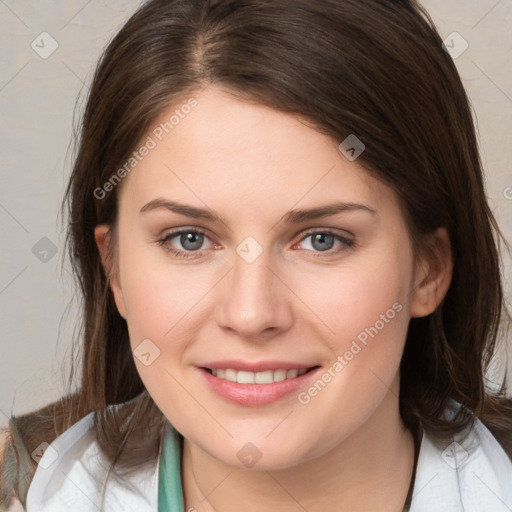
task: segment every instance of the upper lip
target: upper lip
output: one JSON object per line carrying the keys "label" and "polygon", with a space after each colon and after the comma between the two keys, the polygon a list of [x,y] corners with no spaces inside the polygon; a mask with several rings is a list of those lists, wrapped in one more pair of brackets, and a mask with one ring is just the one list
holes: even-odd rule
{"label": "upper lip", "polygon": [[224,360],[218,361],[204,363],[201,367],[207,368],[211,370],[222,369],[233,369],[239,371],[248,371],[253,372],[272,371],[282,369],[308,369],[319,365],[309,364],[305,364],[293,362],[277,361],[265,361],[253,362],[238,360]]}

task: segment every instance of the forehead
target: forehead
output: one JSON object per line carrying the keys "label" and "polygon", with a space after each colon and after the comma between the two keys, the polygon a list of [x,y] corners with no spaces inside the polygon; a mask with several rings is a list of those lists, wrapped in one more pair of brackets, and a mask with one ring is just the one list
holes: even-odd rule
{"label": "forehead", "polygon": [[[240,100],[225,91],[210,87],[204,91],[184,98],[161,114],[141,142],[151,148],[124,180],[121,193],[121,203],[134,203],[141,206],[157,196],[178,198],[199,204],[224,207],[231,205],[241,213],[245,207],[280,211],[299,202],[301,207],[312,204],[340,201],[357,201],[370,203],[377,209],[396,201],[393,191],[371,175],[355,162],[347,160],[338,149],[339,142],[319,132],[295,116],[258,104]],[[183,108],[192,104],[191,97],[196,105],[192,108]]]}

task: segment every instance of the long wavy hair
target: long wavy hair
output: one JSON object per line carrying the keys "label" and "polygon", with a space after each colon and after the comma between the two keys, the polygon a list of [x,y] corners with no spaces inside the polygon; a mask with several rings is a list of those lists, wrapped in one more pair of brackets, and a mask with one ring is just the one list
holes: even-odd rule
{"label": "long wavy hair", "polygon": [[[430,316],[411,319],[401,365],[400,412],[406,426],[418,425],[438,438],[463,431],[478,417],[486,423],[507,450],[512,451],[511,403],[505,400],[505,382],[493,392],[486,383],[486,374],[497,349],[506,316],[500,270],[500,240],[505,242],[487,202],[476,135],[469,101],[455,65],[427,12],[413,0],[151,0],[140,7],[108,45],[97,66],[80,128],[77,154],[63,206],[69,216],[67,240],[72,266],[82,293],[83,317],[79,341],[80,389],[34,413],[11,418],[9,426],[18,458],[19,486],[16,491],[23,498],[37,465],[30,458],[22,469],[23,453],[29,453],[43,440],[49,442],[92,410],[97,441],[117,472],[156,459],[165,418],[146,391],[134,364],[126,323],[117,310],[95,241],[94,228],[99,224],[116,225],[118,186],[100,199],[96,192],[122,167],[158,117],[171,106],[209,85],[220,86],[243,98],[308,120],[317,130],[340,142],[353,133],[367,145],[357,162],[399,195],[416,255],[429,248],[429,235],[442,225],[449,231],[454,259],[453,279],[445,299]],[[450,420],[442,415],[452,399],[465,406]]]}

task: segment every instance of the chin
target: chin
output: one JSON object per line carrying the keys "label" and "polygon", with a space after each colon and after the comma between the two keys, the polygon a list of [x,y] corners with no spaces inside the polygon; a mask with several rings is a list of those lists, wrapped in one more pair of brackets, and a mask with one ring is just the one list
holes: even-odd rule
{"label": "chin", "polygon": [[[211,445],[207,451],[210,456],[225,464],[239,469],[243,469],[253,471],[276,471],[288,469],[296,466],[308,460],[307,454],[303,453],[304,447],[299,444],[296,446],[275,446],[274,443],[266,442],[252,442],[248,441],[244,442],[237,442],[235,441],[224,447],[218,446],[219,450],[212,450]],[[226,457],[228,453],[233,456]]]}

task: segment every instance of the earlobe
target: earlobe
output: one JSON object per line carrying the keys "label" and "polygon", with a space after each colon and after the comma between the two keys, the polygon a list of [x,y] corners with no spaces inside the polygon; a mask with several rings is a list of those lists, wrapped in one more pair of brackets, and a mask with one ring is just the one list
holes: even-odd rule
{"label": "earlobe", "polygon": [[118,273],[112,255],[113,251],[110,250],[111,236],[110,226],[106,225],[97,225],[94,231],[94,235],[103,267],[113,294],[119,314],[126,319],[124,299],[119,281]]}
{"label": "earlobe", "polygon": [[423,317],[432,313],[442,301],[447,293],[452,279],[453,271],[453,257],[451,249],[450,237],[446,228],[439,228],[432,236],[432,243],[429,251],[426,251],[419,262],[417,262],[414,287],[411,304],[411,317]]}

